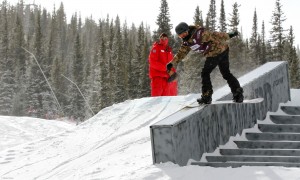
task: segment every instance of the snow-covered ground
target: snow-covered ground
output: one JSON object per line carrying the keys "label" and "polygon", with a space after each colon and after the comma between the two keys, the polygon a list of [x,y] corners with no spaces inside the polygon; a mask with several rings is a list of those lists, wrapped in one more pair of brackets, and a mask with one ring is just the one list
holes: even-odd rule
{"label": "snow-covered ground", "polygon": [[[105,108],[92,118],[77,126],[72,124],[59,121],[47,120],[24,117],[0,117],[0,180],[12,179],[29,180],[35,179],[76,180],[137,179],[143,179],[147,180],[158,179],[198,180],[284,180],[300,180],[300,168],[270,167],[257,167],[223,168],[202,167],[189,165],[182,167],[170,162],[158,164],[152,164],[152,157],[149,126],[180,109],[183,105],[192,100],[193,95],[185,96],[146,98],[131,100]],[[300,106],[300,90],[291,90],[292,100],[289,104],[296,104]],[[230,146],[229,142],[226,146]]]}

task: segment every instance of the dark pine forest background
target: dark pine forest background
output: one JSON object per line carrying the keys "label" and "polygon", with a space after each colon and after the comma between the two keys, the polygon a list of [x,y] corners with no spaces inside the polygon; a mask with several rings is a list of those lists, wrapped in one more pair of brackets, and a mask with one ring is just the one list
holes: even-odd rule
{"label": "dark pine forest background", "polygon": [[[83,121],[102,109],[111,105],[131,99],[146,97],[150,97],[150,81],[148,75],[148,57],[151,46],[161,32],[169,33],[170,41],[174,54],[179,47],[181,42],[171,31],[172,27],[167,0],[162,0],[157,17],[157,29],[151,31],[149,26],[142,22],[138,25],[121,22],[119,17],[112,17],[108,14],[106,18],[97,20],[87,17],[80,17],[75,11],[70,20],[66,19],[63,3],[51,10],[43,8],[39,5],[27,5],[21,0],[16,4],[10,4],[5,0],[0,5],[0,115],[47,117],[71,117],[79,121]],[[257,22],[257,15],[255,9],[253,13],[253,23],[244,28],[252,28],[252,33],[250,39],[243,39],[243,30],[239,28],[239,3],[231,4],[233,12],[225,12],[223,0],[221,0],[220,12],[216,12],[216,0],[210,0],[209,11],[204,14],[199,7],[195,7],[195,13],[189,22],[203,26],[212,31],[218,31],[229,32],[235,30],[240,31],[240,37],[230,40],[230,60],[232,72],[238,77],[269,61],[287,61],[289,65],[291,88],[300,88],[299,67],[299,47],[295,47],[294,42],[295,37],[292,25],[288,27],[282,27],[282,23],[286,20],[280,0],[274,0],[274,11],[270,16],[272,28],[268,31],[264,28],[265,21]],[[200,93],[201,87],[201,80],[200,73],[205,59],[198,54],[190,53],[186,59],[179,65],[178,70],[180,75],[179,84],[179,94],[184,95],[190,93]],[[226,84],[217,68],[212,74],[214,89]],[[270,37],[266,37],[265,33],[269,31]],[[258,24],[261,24],[262,29],[258,29]]]}

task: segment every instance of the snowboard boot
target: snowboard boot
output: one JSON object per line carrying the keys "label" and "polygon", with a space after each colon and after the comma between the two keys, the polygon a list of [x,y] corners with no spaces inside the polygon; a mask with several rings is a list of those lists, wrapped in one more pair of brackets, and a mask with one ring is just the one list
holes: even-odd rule
{"label": "snowboard boot", "polygon": [[240,103],[242,103],[244,99],[243,93],[243,89],[240,87],[241,88],[237,88],[235,92],[233,94],[233,102]]}
{"label": "snowboard boot", "polygon": [[213,91],[212,90],[208,90],[210,91],[207,91],[203,93],[202,92],[201,98],[198,98],[197,101],[200,105],[207,104],[211,104],[212,100],[212,95]]}

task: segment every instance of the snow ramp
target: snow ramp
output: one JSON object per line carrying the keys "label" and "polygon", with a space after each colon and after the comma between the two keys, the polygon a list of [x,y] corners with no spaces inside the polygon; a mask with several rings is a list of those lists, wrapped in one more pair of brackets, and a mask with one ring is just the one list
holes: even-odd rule
{"label": "snow ramp", "polygon": [[[247,74],[239,78],[239,81],[244,90],[245,99],[251,99],[260,98],[264,99],[255,103],[225,103],[210,105],[204,107],[188,108],[184,108],[173,114],[150,126],[151,139],[153,163],[167,162],[170,161],[178,164],[182,166],[187,164],[190,159],[199,161],[203,153],[212,152],[220,145],[224,144],[229,140],[230,136],[234,136],[238,133],[241,134],[243,129],[252,127],[256,124],[258,119],[264,120],[268,111],[275,112],[278,108],[280,103],[284,103],[290,100],[290,93],[288,69],[288,65],[286,61],[268,62]],[[231,100],[232,96],[228,85],[216,90],[213,96],[213,101],[218,101]]]}

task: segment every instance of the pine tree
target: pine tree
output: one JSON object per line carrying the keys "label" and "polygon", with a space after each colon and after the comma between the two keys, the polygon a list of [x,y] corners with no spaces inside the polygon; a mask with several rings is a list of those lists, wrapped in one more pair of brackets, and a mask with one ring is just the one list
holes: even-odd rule
{"label": "pine tree", "polygon": [[266,57],[267,61],[270,61],[274,59],[273,51],[272,47],[271,42],[269,39],[266,44]]}
{"label": "pine tree", "polygon": [[[55,50],[51,66],[50,67],[50,74],[52,85],[58,100],[62,107],[64,107],[68,104],[67,85],[67,84],[71,83],[69,82],[65,79],[64,79],[62,75],[66,75],[68,76],[66,73],[68,65],[66,64],[68,63],[67,58],[67,52],[69,45],[67,40],[67,36],[66,15],[65,15],[63,3],[62,2],[59,8],[56,12],[56,16],[55,21],[51,21],[50,27],[51,27],[50,32],[49,53],[51,53],[51,49],[52,49],[51,45],[51,41],[56,44],[52,44],[53,47],[54,45],[56,50]],[[57,32],[57,35],[53,37],[53,32]],[[52,27],[52,26],[56,26],[56,28]],[[57,111],[57,106],[55,110]]]}
{"label": "pine tree", "polygon": [[[64,105],[68,104],[66,102],[67,94],[66,96],[64,85],[65,87],[65,81],[66,80],[62,79],[63,66],[62,63],[58,57],[56,57],[53,62],[52,68],[51,71],[51,84],[57,98],[60,104],[64,106]],[[59,108],[56,104],[56,106],[51,107],[51,111],[53,111],[53,113],[57,114],[61,113]]]}
{"label": "pine tree", "polygon": [[156,23],[158,26],[158,28],[157,33],[155,37],[157,37],[162,33],[166,33],[170,38],[171,36],[171,34],[172,24],[170,24],[171,20],[170,21],[169,9],[168,4],[166,0],[161,0],[160,12],[157,18]]}
{"label": "pine tree", "polygon": [[59,9],[58,8],[56,15],[57,13],[57,24],[58,38],[58,42],[57,46],[58,46],[57,50],[58,50],[57,54],[59,58],[63,63],[66,57],[67,49],[66,43],[67,29],[67,25],[66,16],[63,3],[61,3]]}
{"label": "pine tree", "polygon": [[[90,87],[86,87],[87,89],[88,90],[89,90],[87,95],[88,97],[88,101],[90,105],[93,112],[98,112],[101,108],[101,103],[100,105],[101,99],[101,94],[100,96],[101,89],[100,91],[101,86],[100,67],[100,63],[99,59],[100,59],[101,44],[101,40],[104,32],[99,30],[103,28],[102,27],[101,18],[99,21],[99,29],[96,25],[95,27],[97,27],[96,31],[95,46],[92,59],[90,76],[88,82],[88,83]],[[89,111],[86,113],[89,114]]]}
{"label": "pine tree", "polygon": [[[242,56],[243,48],[243,43],[241,37],[237,37],[230,40],[230,54],[231,64],[233,68],[231,69],[238,69],[242,71],[244,70],[240,68],[240,66],[241,62],[243,61]],[[230,17],[228,26],[230,27],[229,31],[238,31],[238,26],[240,22],[239,17],[239,13],[238,8],[241,6],[236,3],[234,3],[233,6],[233,10],[232,14],[229,15],[232,17]],[[243,67],[243,68],[247,69],[248,67],[245,65],[248,63],[245,63]]]}
{"label": "pine tree", "polygon": [[219,24],[219,28],[220,32],[226,32],[227,30],[226,16],[224,4],[224,0],[222,0],[221,3],[220,13]]}
{"label": "pine tree", "polygon": [[127,99],[126,94],[125,84],[125,80],[127,75],[125,71],[124,63],[124,59],[123,55],[124,53],[123,48],[123,44],[121,30],[120,20],[118,16],[117,15],[115,22],[115,35],[113,44],[113,48],[112,53],[113,53],[112,57],[115,64],[116,70],[115,68],[114,91],[115,91],[114,102],[119,103],[117,102],[122,102]]}
{"label": "pine tree", "polygon": [[67,46],[67,55],[65,65],[65,75],[69,77],[73,76],[72,75],[72,70],[73,58],[74,46],[77,33],[78,22],[78,18],[76,12],[71,18],[71,20],[67,30],[66,44]]}
{"label": "pine tree", "polygon": [[1,23],[0,32],[0,85],[0,114],[5,115],[12,115],[13,106],[13,102],[15,86],[14,71],[13,66],[14,68],[13,60],[10,55],[9,42],[9,36],[8,13],[7,6],[8,8],[7,2],[8,1],[4,0],[2,4],[1,10],[0,13],[0,25]]}
{"label": "pine tree", "polygon": [[109,38],[109,49],[112,50],[113,42],[115,35],[114,27],[113,23],[113,19],[112,19],[110,24],[109,27],[109,33],[110,31]]}
{"label": "pine tree", "polygon": [[35,32],[29,32],[33,34],[30,39],[27,39],[31,41],[29,48],[32,49],[32,53],[35,57],[31,56],[29,63],[30,65],[28,69],[29,76],[28,81],[26,92],[26,108],[30,107],[35,110],[35,114],[27,114],[35,116],[41,117],[47,113],[52,107],[54,103],[54,98],[51,93],[50,88],[46,81],[45,76],[49,78],[49,73],[46,68],[48,66],[42,66],[48,61],[45,61],[45,57],[43,49],[43,37],[41,29],[41,17],[41,13],[40,9],[35,9],[35,20],[33,24]]}
{"label": "pine tree", "polygon": [[42,10],[38,9],[35,12],[35,33],[33,37],[35,38],[34,49],[36,50],[36,54],[38,58],[38,61],[40,61],[40,65],[44,73],[45,74],[41,76],[39,85],[40,91],[40,103],[42,104],[42,108],[38,108],[39,112],[40,112],[39,115],[44,115],[50,113],[48,112],[57,113],[60,111],[60,106],[56,100],[55,94],[51,91],[51,88],[49,82],[51,79],[51,70],[54,59],[56,58],[57,46],[58,39],[56,35],[57,33],[56,14],[54,13],[52,17],[50,33],[48,46],[47,49],[47,55],[45,55],[45,48],[43,44],[45,40],[45,35],[43,35],[41,23],[41,11]]}
{"label": "pine tree", "polygon": [[106,54],[106,47],[103,30],[105,25],[104,23],[101,23],[99,29],[99,37],[101,41],[99,45],[100,45],[99,53],[100,53],[98,57],[99,58],[100,70],[100,108],[103,108],[108,106],[111,105],[112,101],[111,96],[111,91],[109,75],[108,67],[108,62]]}
{"label": "pine tree", "polygon": [[25,47],[25,42],[23,28],[23,24],[21,18],[22,14],[18,14],[24,12],[20,10],[22,6],[22,10],[23,9],[22,2],[17,6],[18,12],[17,10],[16,17],[14,22],[13,31],[12,50],[12,54],[13,60],[14,58],[16,62],[15,65],[15,80],[17,85],[15,91],[15,95],[13,103],[13,110],[12,114],[15,115],[25,115],[26,102],[25,101],[25,92],[27,79],[26,72],[27,66],[26,68],[26,63],[27,57],[24,50],[23,51],[22,47]]}
{"label": "pine tree", "polygon": [[287,41],[285,44],[285,58],[287,59],[289,66],[290,77],[291,87],[294,88],[298,88],[300,85],[300,76],[299,63],[299,59],[297,56],[296,49],[294,46],[294,42],[295,38],[292,25],[290,28],[289,33],[287,37]]}
{"label": "pine tree", "polygon": [[113,19],[111,19],[111,23],[110,21],[108,28],[110,30],[107,32],[109,32],[107,41],[108,41],[107,58],[108,67],[109,75],[108,73],[109,78],[109,82],[108,84],[110,91],[110,95],[111,103],[113,103],[115,98],[114,88],[115,72],[115,63],[113,59],[112,54],[113,49],[112,49],[114,37],[115,37],[115,32],[113,23]]}
{"label": "pine tree", "polygon": [[133,67],[136,68],[135,71],[135,76],[136,82],[134,83],[134,87],[137,93],[137,96],[135,97],[142,97],[142,93],[143,91],[140,87],[142,86],[143,76],[142,77],[143,66],[143,62],[141,62],[146,60],[144,59],[143,58],[143,52],[145,44],[144,39],[145,36],[144,25],[145,24],[141,23],[138,29],[137,41],[136,52],[136,62]]}
{"label": "pine tree", "polygon": [[35,19],[34,14],[30,6],[31,5],[26,5],[24,12],[23,23],[24,21],[24,29],[25,39],[28,44],[29,47],[30,42],[34,41],[33,39],[34,29]]}
{"label": "pine tree", "polygon": [[264,20],[262,23],[261,39],[261,56],[259,57],[260,61],[259,59],[259,64],[261,64],[261,65],[266,63],[267,62],[266,55],[266,46],[265,37],[266,39],[265,34],[265,29]]}
{"label": "pine tree", "polygon": [[171,22],[170,18],[169,9],[168,5],[167,0],[161,0],[161,3],[159,15],[157,17],[156,23],[158,27],[157,31],[154,31],[152,38],[152,41],[156,41],[161,33],[165,33],[168,35],[169,39],[169,44],[172,48],[174,46],[175,42],[174,36],[172,35],[171,30],[173,26],[170,22]]}
{"label": "pine tree", "polygon": [[297,45],[297,53],[299,59],[300,57],[300,52],[299,45]]}
{"label": "pine tree", "polygon": [[202,14],[202,10],[201,12],[198,5],[195,10],[194,16],[193,20],[194,18],[194,23],[195,25],[199,25],[199,26],[203,27],[204,22],[203,21]]}
{"label": "pine tree", "polygon": [[[55,6],[54,8],[51,19],[50,30],[48,39],[47,52],[47,56],[44,63],[44,67],[46,74],[47,77],[49,77],[51,66],[53,63],[53,62],[57,55],[59,40],[58,33],[57,16]],[[42,46],[38,47],[36,47],[40,49]],[[41,28],[40,26],[39,29]]]}
{"label": "pine tree", "polygon": [[285,30],[283,28],[283,24],[286,19],[283,12],[282,11],[282,5],[280,4],[280,0],[276,0],[275,6],[275,10],[273,12],[271,22],[272,27],[270,32],[271,36],[271,40],[273,47],[274,56],[275,60],[283,60],[283,43],[285,39],[284,34],[283,34]]}
{"label": "pine tree", "polygon": [[207,23],[209,24],[206,24],[207,28],[211,31],[216,31],[217,28],[216,23],[216,7],[215,0],[210,0],[209,11],[208,9],[207,18]]}
{"label": "pine tree", "polygon": [[250,57],[252,62],[250,62],[254,65],[258,65],[259,63],[259,57],[258,50],[259,52],[258,37],[258,30],[257,15],[256,10],[255,8],[253,19],[252,33],[250,39]]}
{"label": "pine tree", "polygon": [[124,79],[125,77],[124,85],[125,83],[125,91],[122,93],[124,93],[126,98],[128,99],[129,97],[129,87],[130,89],[129,80],[129,73],[130,75],[128,64],[130,63],[132,51],[131,46],[132,42],[130,42],[129,34],[129,30],[127,26],[127,22],[125,20],[125,23],[123,25],[123,52],[124,64],[124,68],[126,73]]}
{"label": "pine tree", "polygon": [[232,14],[230,14],[231,17],[230,18],[228,26],[230,27],[229,31],[238,31],[238,26],[240,22],[239,17],[239,13],[238,8],[241,6],[235,2],[233,5],[233,9]]}
{"label": "pine tree", "polygon": [[150,38],[150,29],[149,27],[147,28],[146,26],[143,42],[142,56],[141,67],[141,97],[146,97],[150,96],[150,87],[149,89],[150,83],[149,74],[148,57],[150,52],[149,47],[151,43],[150,42],[148,39]]}
{"label": "pine tree", "polygon": [[[74,46],[74,54],[73,59],[74,57],[73,70],[73,74],[74,82],[78,87],[81,91],[82,87],[83,81],[83,59],[82,48],[79,32],[76,37],[75,43]],[[85,114],[84,108],[85,106],[85,104],[84,100],[78,89],[74,88],[73,89],[71,100],[71,102],[72,108],[70,114],[74,116],[75,118],[81,120],[82,122]]]}
{"label": "pine tree", "polygon": [[290,55],[292,59],[292,61],[290,69],[291,84],[291,88],[298,88],[296,89],[300,88],[300,70],[299,66],[300,62],[299,58],[298,58],[296,53],[296,49],[294,46],[291,50],[291,54]]}
{"label": "pine tree", "polygon": [[133,99],[137,97],[138,83],[139,72],[136,55],[137,54],[135,48],[136,50],[137,42],[138,44],[136,33],[137,35],[137,29],[134,24],[132,24],[129,36],[130,43],[129,44],[129,53],[128,72],[128,83],[130,86],[128,90],[128,95],[130,99]]}

